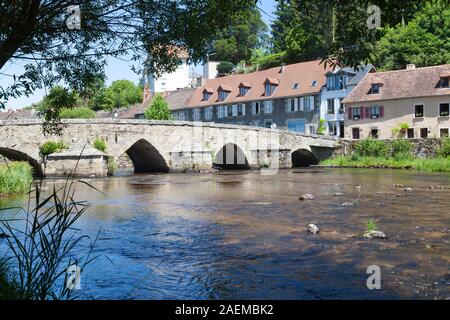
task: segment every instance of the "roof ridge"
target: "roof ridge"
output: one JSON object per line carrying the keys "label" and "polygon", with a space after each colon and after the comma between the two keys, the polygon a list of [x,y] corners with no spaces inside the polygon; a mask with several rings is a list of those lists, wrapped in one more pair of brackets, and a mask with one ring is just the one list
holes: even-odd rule
{"label": "roof ridge", "polygon": [[392,73],[401,72],[410,72],[419,70],[435,68],[442,67],[450,67],[450,64],[444,64],[442,65],[430,66],[414,68],[415,69],[404,69],[394,70],[382,71],[378,71],[374,73],[370,73],[370,75],[375,75]]}

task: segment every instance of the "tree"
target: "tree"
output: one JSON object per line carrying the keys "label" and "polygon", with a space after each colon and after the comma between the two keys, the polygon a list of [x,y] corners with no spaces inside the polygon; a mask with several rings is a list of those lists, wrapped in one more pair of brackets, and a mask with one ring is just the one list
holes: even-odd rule
{"label": "tree", "polygon": [[394,28],[387,28],[386,33],[377,44],[377,66],[382,70],[389,70],[404,69],[407,64],[413,63],[420,67],[437,65],[450,63],[450,7],[441,1],[429,2],[422,11],[418,12],[410,22],[404,26],[398,25]]}
{"label": "tree", "polygon": [[212,44],[212,50],[215,54],[215,59],[221,61],[229,61],[236,65],[243,60],[247,61],[250,59],[253,49],[264,46],[265,44],[265,35],[267,31],[267,26],[262,19],[260,13],[256,7],[250,7],[245,13],[230,19],[230,23],[228,27],[218,32]]}
{"label": "tree", "polygon": [[107,109],[120,108],[128,106],[142,101],[142,96],[143,92],[141,87],[128,80],[117,80],[112,83],[111,86],[106,89],[106,100],[113,103],[109,105],[108,104]]}
{"label": "tree", "polygon": [[233,71],[234,67],[233,63],[226,61],[221,61],[217,66],[217,71],[220,76],[228,75],[229,74]]}
{"label": "tree", "polygon": [[48,95],[44,97],[41,106],[42,109],[40,110],[45,112],[51,109],[56,110],[54,109],[71,108],[75,107],[77,102],[77,98],[76,94],[63,87],[58,85],[53,87],[50,91]]}
{"label": "tree", "polygon": [[168,103],[165,100],[160,94],[156,94],[151,103],[148,109],[145,110],[144,114],[146,119],[153,120],[172,120],[172,116],[169,107]]}
{"label": "tree", "polygon": [[291,28],[292,23],[294,18],[294,11],[291,4],[291,0],[279,0],[277,3],[275,13],[274,11],[275,19],[271,25],[272,44],[273,50],[276,53],[281,52],[286,50],[286,44],[285,40]]}
{"label": "tree", "polygon": [[[39,86],[50,86],[62,80],[72,88],[78,89],[95,80],[104,70],[105,58],[109,56],[127,56],[136,63],[134,70],[144,69],[148,72],[158,75],[165,71],[173,71],[179,63],[178,52],[180,48],[188,50],[191,58],[195,62],[200,61],[205,55],[208,49],[206,44],[213,40],[218,30],[222,30],[238,16],[256,4],[252,1],[242,0],[233,1],[215,0],[196,1],[184,0],[96,0],[76,1],[32,0],[14,1],[10,0],[2,3],[0,13],[0,71],[9,63],[20,61],[27,61],[24,74],[13,77],[12,85],[0,89],[0,107],[4,107],[8,98],[32,93]],[[72,4],[79,5],[79,10],[75,8],[68,8]],[[80,20],[80,25],[71,22]]]}

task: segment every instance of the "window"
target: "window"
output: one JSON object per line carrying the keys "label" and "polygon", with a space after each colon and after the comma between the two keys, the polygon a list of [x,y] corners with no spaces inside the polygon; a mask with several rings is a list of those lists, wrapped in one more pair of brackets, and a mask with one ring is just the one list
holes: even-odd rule
{"label": "window", "polygon": [[205,90],[204,92],[203,90],[203,96],[202,101],[208,101],[210,98],[212,94],[212,93]]}
{"label": "window", "polygon": [[333,99],[328,99],[327,102],[327,114],[334,115],[335,113],[335,100]]}
{"label": "window", "polygon": [[359,107],[353,107],[355,108],[351,108],[351,113],[352,111],[351,117],[353,120],[357,120],[361,119],[361,109],[363,108]]}
{"label": "window", "polygon": [[345,112],[345,110],[343,102],[343,98],[340,98],[339,101],[339,105],[338,109],[339,107],[338,111],[339,109],[338,113],[340,114],[344,114]]}
{"label": "window", "polygon": [[337,123],[335,122],[329,122],[328,125],[328,135],[332,136],[336,136],[337,134]]}
{"label": "window", "polygon": [[317,83],[317,80],[312,80],[311,85],[311,87],[316,87]]}
{"label": "window", "polygon": [[236,105],[232,105],[232,116],[237,116],[238,114],[238,105],[234,104]]}
{"label": "window", "polygon": [[449,115],[449,103],[441,103],[439,106],[439,116],[444,117],[450,116]]}
{"label": "window", "polygon": [[250,125],[254,127],[259,127],[260,125],[260,121],[258,120],[255,120],[251,121]]}
{"label": "window", "polygon": [[267,128],[271,128],[272,126],[272,121],[271,119],[268,119],[264,120],[264,127]]}
{"label": "window", "polygon": [[294,90],[298,89],[299,85],[298,81],[297,83],[294,83],[292,87],[293,90],[294,88]]}
{"label": "window", "polygon": [[379,118],[380,116],[380,107],[378,106],[374,106],[369,108],[369,114],[370,118],[375,119]]}
{"label": "window", "polygon": [[306,111],[310,111],[314,109],[314,96],[303,97],[304,103],[304,110]]}
{"label": "window", "polygon": [[277,85],[272,83],[271,82],[267,80],[265,83],[265,96],[271,96],[273,94],[277,87]]}
{"label": "window", "polygon": [[298,110],[298,100],[297,98],[294,98],[290,99],[286,99],[286,102],[287,112],[294,112]]}
{"label": "window", "polygon": [[407,131],[407,136],[409,139],[413,139],[415,136],[414,128],[408,128]]}
{"label": "window", "polygon": [[379,135],[379,130],[376,128],[372,128],[371,131],[371,137],[374,139],[378,139]]}
{"label": "window", "polygon": [[259,115],[260,113],[260,102],[253,102],[252,105],[252,114],[255,115]]}
{"label": "window", "polygon": [[373,84],[372,83],[370,90],[369,89],[369,94],[378,94],[380,93],[380,89],[381,85],[377,83]]}
{"label": "window", "polygon": [[420,104],[421,105],[415,105],[415,116],[416,118],[420,118],[424,116],[424,105]]}
{"label": "window", "polygon": [[244,97],[242,96],[246,96],[249,90],[249,88],[244,86],[240,86],[239,89],[239,96]]}
{"label": "window", "polygon": [[428,128],[421,128],[420,131],[420,137],[423,138],[427,138],[428,136]]}
{"label": "window", "polygon": [[201,115],[200,110],[201,112],[201,110],[197,108],[198,109],[193,109],[193,121],[200,121]]}
{"label": "window", "polygon": [[226,110],[226,106],[219,106],[217,107],[218,109],[218,118],[224,118],[225,116]]}
{"label": "window", "polygon": [[219,101],[224,101],[228,96],[230,92],[229,91],[221,90],[218,93],[218,97]]}
{"label": "window", "polygon": [[226,106],[227,110],[227,117],[232,117],[233,115],[233,107],[229,105],[230,106]]}
{"label": "window", "polygon": [[352,128],[352,138],[355,139],[360,139],[360,129],[358,128]]}
{"label": "window", "polygon": [[211,107],[209,107],[204,109],[204,116],[205,120],[211,120],[213,115],[213,108]]}
{"label": "window", "polygon": [[440,136],[441,138],[448,137],[449,137],[449,129],[447,128],[441,128],[440,131]]}
{"label": "window", "polygon": [[267,114],[271,114],[273,110],[273,101],[264,101],[264,113]]}
{"label": "window", "polygon": [[450,77],[441,77],[440,81],[438,83],[437,87],[440,88],[449,88],[450,86]]}
{"label": "window", "polygon": [[237,109],[237,115],[240,116],[244,116],[245,114],[245,104],[238,104]]}
{"label": "window", "polygon": [[316,134],[316,127],[314,125],[310,125],[308,126],[309,130],[309,134],[313,134],[312,135]]}

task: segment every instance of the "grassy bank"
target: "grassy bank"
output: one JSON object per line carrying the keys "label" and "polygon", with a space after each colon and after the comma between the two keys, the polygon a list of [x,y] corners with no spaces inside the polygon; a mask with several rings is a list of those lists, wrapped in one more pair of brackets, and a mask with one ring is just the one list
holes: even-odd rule
{"label": "grassy bank", "polygon": [[10,273],[9,267],[6,261],[2,260],[0,260],[0,300],[13,300],[20,299],[20,295],[18,291],[16,283],[10,278]]}
{"label": "grassy bank", "polygon": [[400,159],[381,157],[366,156],[364,157],[339,156],[323,161],[319,164],[324,165],[348,167],[373,168],[384,168],[407,169],[414,169],[419,171],[436,172],[450,172],[450,158],[419,159]]}
{"label": "grassy bank", "polygon": [[348,167],[375,168],[413,169],[418,171],[439,172],[450,172],[450,139],[443,139],[441,147],[437,148],[435,158],[418,158],[413,156],[413,145],[410,141],[403,139],[395,140],[388,145],[385,141],[370,139],[364,139],[355,144],[350,154],[343,156],[339,156],[320,162],[321,165]]}
{"label": "grassy bank", "polygon": [[24,193],[28,191],[33,177],[32,167],[28,163],[24,162],[12,162],[7,164],[0,164],[0,195],[15,194],[20,193]]}

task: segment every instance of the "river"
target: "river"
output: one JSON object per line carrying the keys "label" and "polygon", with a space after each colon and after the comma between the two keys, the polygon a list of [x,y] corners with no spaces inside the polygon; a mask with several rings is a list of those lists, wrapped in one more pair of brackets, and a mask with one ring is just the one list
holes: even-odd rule
{"label": "river", "polygon": [[[397,170],[334,169],[309,168],[284,170],[273,176],[262,175],[256,171],[232,171],[209,175],[180,174],[125,175],[101,179],[90,179],[89,183],[103,192],[97,192],[83,184],[77,185],[77,200],[88,200],[92,205],[75,226],[93,238],[101,230],[93,253],[98,257],[82,273],[82,299],[252,299],[450,299],[450,174],[425,173]],[[374,218],[379,229],[388,235],[388,240],[366,239],[362,237],[368,218]],[[370,290],[366,287],[367,269],[371,265],[378,265],[381,271],[381,289]],[[308,234],[305,227],[313,222],[321,229],[317,235]],[[24,198],[0,201],[2,207],[23,203]],[[299,201],[299,194],[312,193],[316,199],[309,201]],[[53,183],[61,184],[61,180],[45,180],[43,188],[50,191]],[[75,250],[81,257],[88,249],[86,243]],[[345,202],[353,202],[354,206],[341,206]],[[405,192],[404,187],[412,187],[412,192]]]}

